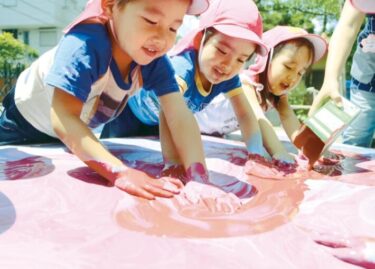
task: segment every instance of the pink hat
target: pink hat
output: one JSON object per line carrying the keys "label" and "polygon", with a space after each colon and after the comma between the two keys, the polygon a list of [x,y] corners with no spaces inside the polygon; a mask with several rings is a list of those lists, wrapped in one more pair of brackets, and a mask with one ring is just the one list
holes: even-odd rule
{"label": "pink hat", "polygon": [[324,56],[327,51],[328,47],[327,42],[320,36],[315,34],[311,34],[301,28],[288,26],[277,26],[265,32],[263,36],[263,41],[267,44],[270,49],[275,48],[279,44],[286,41],[295,39],[300,38],[304,38],[308,40],[312,44],[314,48],[314,54],[315,56],[313,61],[314,63],[320,60]]}
{"label": "pink hat", "polygon": [[350,0],[351,4],[360,11],[367,14],[375,14],[375,1],[373,0]]}
{"label": "pink hat", "polygon": [[252,0],[214,0],[216,1],[211,1],[210,6],[207,11],[200,16],[199,28],[195,29],[182,38],[174,47],[169,55],[176,55],[189,48],[194,47],[194,43],[195,37],[206,29],[212,27],[224,34],[233,37],[248,40],[258,45],[260,54],[266,56],[268,53],[268,47],[262,42],[261,38],[263,30],[262,20],[257,7]]}
{"label": "pink hat", "polygon": [[[320,36],[315,34],[311,34],[301,28],[288,26],[277,26],[269,30],[264,33],[263,38],[264,43],[272,50],[274,48],[279,44],[286,41],[295,39],[300,38],[304,38],[311,42],[314,48],[314,57],[313,61],[314,63],[320,60],[324,56],[328,49],[328,45],[326,41]],[[249,78],[253,77],[263,71],[264,69],[260,70],[256,70],[251,66],[247,69],[242,72],[244,79],[247,75]],[[260,66],[266,66],[269,55],[265,56],[258,56],[256,59],[256,63]]]}
{"label": "pink hat", "polygon": [[[74,27],[74,26],[87,19],[97,17],[105,20],[107,19],[102,9],[101,4],[101,0],[89,0],[86,4],[86,6],[82,13],[70,24],[62,31],[65,33],[69,32],[70,29]],[[187,12],[187,14],[192,15],[198,15],[205,11],[208,8],[209,4],[209,0],[192,0],[189,8]]]}

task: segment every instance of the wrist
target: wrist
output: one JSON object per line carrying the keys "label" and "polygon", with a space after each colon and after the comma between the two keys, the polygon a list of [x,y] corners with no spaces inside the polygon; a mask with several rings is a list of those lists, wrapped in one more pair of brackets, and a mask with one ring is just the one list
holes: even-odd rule
{"label": "wrist", "polygon": [[165,163],[163,168],[160,174],[161,177],[171,177],[180,179],[180,180],[184,178],[185,176],[185,171],[184,167],[180,164],[168,162],[166,163]]}
{"label": "wrist", "polygon": [[191,181],[194,181],[202,183],[208,183],[209,181],[209,175],[207,170],[203,164],[198,162],[192,164],[187,168],[186,173],[186,179],[185,183],[187,183]]}
{"label": "wrist", "polygon": [[249,154],[258,154],[262,156],[264,156],[265,150],[264,151],[262,136],[260,131],[258,131],[251,135],[249,139],[246,141],[245,142],[247,150]]}
{"label": "wrist", "polygon": [[94,170],[99,174],[109,181],[110,183],[114,184],[115,181],[120,177],[121,177],[128,172],[127,171],[132,168],[130,168],[122,164],[120,165],[114,165],[110,163],[100,161],[92,160],[93,161],[89,161],[85,162],[88,166]]}

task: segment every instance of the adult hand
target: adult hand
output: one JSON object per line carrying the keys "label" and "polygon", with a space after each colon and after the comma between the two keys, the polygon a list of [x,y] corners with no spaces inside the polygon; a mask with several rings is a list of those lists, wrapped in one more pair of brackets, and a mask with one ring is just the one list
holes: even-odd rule
{"label": "adult hand", "polygon": [[342,98],[340,94],[340,85],[339,81],[335,80],[329,80],[325,81],[321,89],[318,94],[314,99],[313,103],[309,111],[308,115],[311,116],[329,99],[332,99],[337,106],[342,107]]}

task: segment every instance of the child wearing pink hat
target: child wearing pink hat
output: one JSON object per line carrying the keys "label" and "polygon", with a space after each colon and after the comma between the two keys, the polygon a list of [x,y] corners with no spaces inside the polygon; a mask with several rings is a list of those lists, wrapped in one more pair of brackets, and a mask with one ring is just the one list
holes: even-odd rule
{"label": "child wearing pink hat", "polygon": [[[343,143],[357,146],[370,147],[372,143],[375,130],[375,0],[346,0],[337,25],[330,40],[323,85],[319,93],[315,99],[311,108],[308,114],[312,114],[326,101],[330,98],[340,105],[341,104],[340,83],[343,67],[344,67],[355,41],[357,41],[356,50],[353,56],[352,64],[350,72],[351,77],[350,86],[350,100],[361,109],[361,113],[349,126],[343,134]],[[365,22],[364,27],[360,30],[364,20]]]}
{"label": "child wearing pink hat", "polygon": [[[281,142],[277,137],[272,125],[263,113],[271,108],[275,108],[279,115],[283,126],[287,134],[292,141],[297,132],[301,126],[288,101],[288,93],[298,85],[307,69],[314,63],[321,59],[325,53],[327,48],[326,42],[320,36],[308,33],[304,30],[300,28],[285,26],[277,26],[263,34],[264,43],[269,46],[270,50],[268,57],[258,57],[257,62],[266,64],[266,68],[261,72],[254,72],[254,70],[248,69],[241,74],[241,79],[250,104],[254,110],[261,129],[263,142],[265,148],[272,158],[278,161],[289,163],[294,163],[294,157],[289,154]],[[223,135],[238,129],[238,125],[234,118],[234,114],[228,106],[227,101],[220,95],[213,103],[199,114],[195,114],[197,120],[202,132],[207,133],[217,132]],[[226,119],[222,121],[220,116],[220,121],[213,119],[208,125],[205,119],[212,118],[220,112],[222,115],[226,115]],[[225,121],[225,125],[216,123]]]}
{"label": "child wearing pink hat", "polygon": [[156,180],[142,172],[127,166],[104,147],[94,135],[92,129],[104,124],[119,115],[127,103],[128,98],[141,87],[148,91],[153,90],[157,96],[163,99],[162,106],[166,116],[166,122],[171,126],[173,139],[181,141],[181,145],[178,149],[185,167],[197,162],[205,166],[204,155],[199,132],[192,114],[185,105],[174,77],[174,72],[165,54],[174,44],[177,31],[185,14],[199,14],[208,8],[208,0],[160,0],[156,1],[140,0],[135,1],[119,0],[90,0],[79,17],[65,29],[65,33],[57,47],[44,54],[19,76],[16,86],[5,98],[3,104],[5,109],[0,118],[0,144],[41,143],[59,139],[76,155],[89,166],[121,190],[146,199],[153,199],[157,196],[164,197],[172,197],[182,185],[178,180],[171,178]]}
{"label": "child wearing pink hat", "polygon": [[[244,139],[250,151],[256,151],[252,146],[260,144],[251,142],[256,140],[261,142],[257,122],[243,92],[238,74],[248,59],[255,53],[265,56],[268,50],[261,40],[262,32],[262,20],[256,5],[250,0],[217,0],[211,2],[209,9],[200,16],[199,27],[189,33],[179,41],[170,53],[172,62],[180,89],[188,106],[193,113],[200,111],[218,95],[223,92],[229,99],[238,118]],[[170,138],[173,129],[166,121],[166,112],[159,107],[163,102],[161,97],[160,102],[154,93],[143,89],[129,100],[129,109],[114,121],[107,124],[102,133],[102,137],[119,137],[135,135],[144,135],[157,134],[157,127],[160,121],[160,135],[165,159],[171,164],[178,164],[182,161],[175,150],[184,142]],[[133,132],[123,128],[121,122],[133,121]],[[257,64],[251,67],[260,69],[264,67]],[[250,186],[247,191],[243,192],[244,196],[251,192]],[[226,191],[238,192],[227,188]],[[154,131],[149,132],[153,125]]]}

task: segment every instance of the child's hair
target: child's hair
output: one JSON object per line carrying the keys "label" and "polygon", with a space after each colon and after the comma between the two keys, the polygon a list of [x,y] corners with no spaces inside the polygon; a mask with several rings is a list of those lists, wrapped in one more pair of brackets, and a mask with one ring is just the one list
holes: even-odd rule
{"label": "child's hair", "polygon": [[126,4],[130,2],[131,1],[135,1],[133,0],[116,0],[116,3],[121,10],[125,5]]}
{"label": "child's hair", "polygon": [[[260,103],[261,107],[268,108],[267,99],[276,108],[281,97],[273,94],[269,91],[268,75],[268,71],[271,60],[269,56],[265,70],[259,75],[260,81],[263,82],[264,88],[260,93],[261,98]],[[297,38],[282,42],[277,45],[273,48],[273,53],[272,58],[276,56],[287,44],[292,44],[298,49],[302,47],[307,47],[309,50],[309,58],[310,64],[308,69],[310,69],[312,65],[313,61],[315,57],[315,52],[313,44],[305,38]]]}
{"label": "child's hair", "polygon": [[205,32],[204,36],[201,38],[204,38],[204,40],[202,40],[202,44],[205,45],[210,38],[217,32],[214,27],[210,27],[206,29]]}

